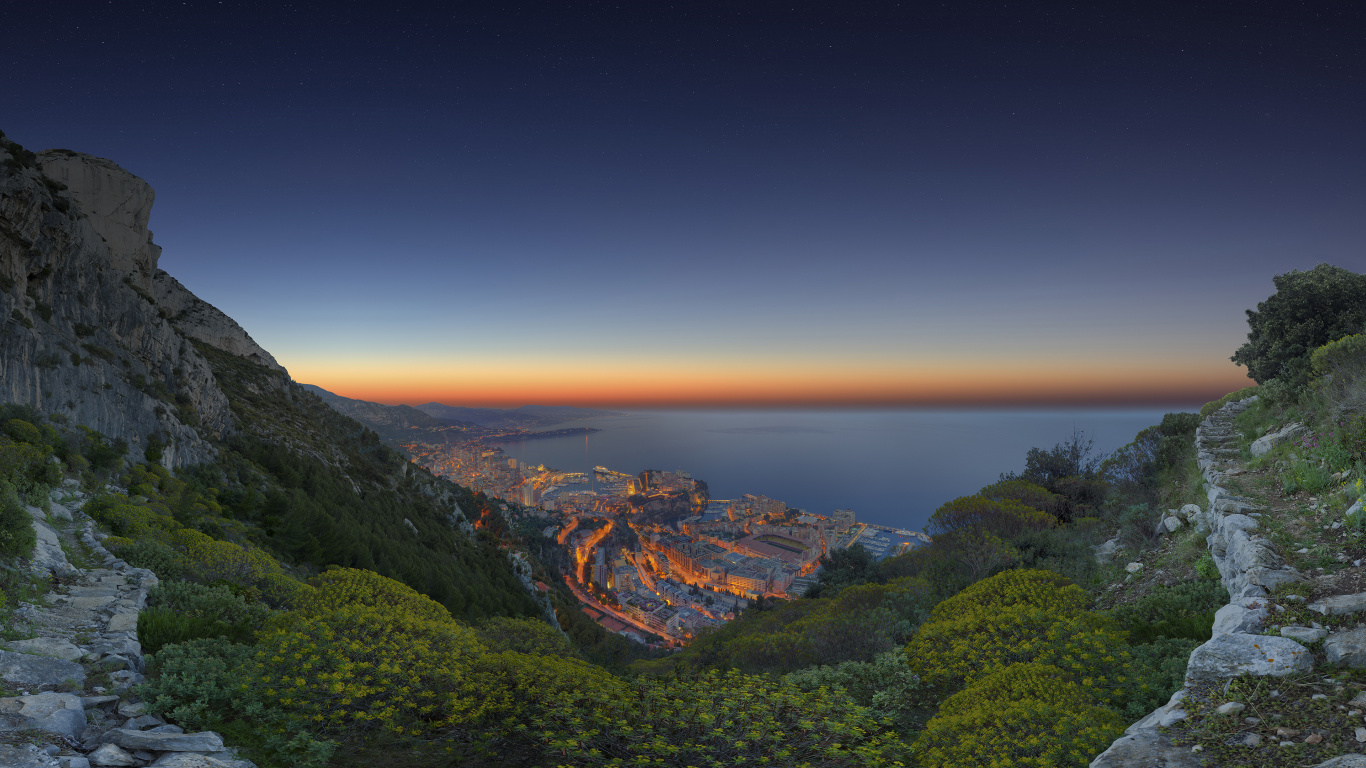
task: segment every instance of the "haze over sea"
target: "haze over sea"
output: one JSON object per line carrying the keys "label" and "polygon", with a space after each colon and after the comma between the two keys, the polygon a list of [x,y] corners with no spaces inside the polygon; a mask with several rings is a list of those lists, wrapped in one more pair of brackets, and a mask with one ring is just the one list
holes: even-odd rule
{"label": "haze over sea", "polygon": [[712,497],[728,499],[747,493],[768,496],[821,515],[838,508],[852,508],[860,521],[920,531],[937,506],[996,481],[1001,473],[1023,470],[1026,451],[1032,447],[1051,448],[1079,429],[1095,441],[1095,450],[1107,453],[1131,441],[1139,430],[1158,423],[1165,412],[1198,410],[1198,404],[1158,408],[1011,410],[1002,409],[794,410],[633,410],[626,415],[573,421],[546,428],[593,427],[602,430],[591,434],[500,443],[509,457],[562,470],[590,473],[595,465],[634,474],[646,469],[683,470],[708,483]]}

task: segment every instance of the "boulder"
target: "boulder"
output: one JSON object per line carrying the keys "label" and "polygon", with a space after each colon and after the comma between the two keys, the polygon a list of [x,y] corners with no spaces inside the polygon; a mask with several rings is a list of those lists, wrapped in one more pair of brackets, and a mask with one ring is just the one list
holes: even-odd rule
{"label": "boulder", "polygon": [[1131,562],[1126,565],[1125,570],[1129,573],[1136,573],[1142,570],[1143,566],[1142,562]]}
{"label": "boulder", "polygon": [[65,639],[54,637],[39,637],[33,639],[14,641],[5,644],[7,648],[16,652],[34,655],[51,657],[75,662],[86,652]]}
{"label": "boulder", "polygon": [[1225,605],[1216,612],[1212,630],[1213,635],[1238,633],[1245,634],[1253,634],[1260,632],[1268,612],[1268,605],[1265,599],[1253,598]]}
{"label": "boulder", "polygon": [[32,750],[0,743],[0,766],[7,768],[52,768],[52,763],[45,756],[41,756]]}
{"label": "boulder", "polygon": [[1094,547],[1095,555],[1097,562],[1101,564],[1105,564],[1111,562],[1120,548],[1120,539],[1116,537]]}
{"label": "boulder", "polygon": [[1194,650],[1189,659],[1185,679],[1187,687],[1202,682],[1223,680],[1245,674],[1257,676],[1280,676],[1311,672],[1313,667],[1313,655],[1299,643],[1282,637],[1236,634],[1217,635]]}
{"label": "boulder", "polygon": [[1181,515],[1185,516],[1188,521],[1194,522],[1203,512],[1200,506],[1195,504],[1186,504],[1178,511]]}
{"label": "boulder", "polygon": [[1348,754],[1332,758],[1316,765],[1314,768],[1366,768],[1366,755],[1358,754]]}
{"label": "boulder", "polygon": [[1277,431],[1263,436],[1252,443],[1250,451],[1253,456],[1261,456],[1268,452],[1276,445],[1291,439],[1307,431],[1306,427],[1299,423],[1291,423]]}
{"label": "boulder", "polygon": [[1320,628],[1315,628],[1291,625],[1293,626],[1283,626],[1280,631],[1282,637],[1287,637],[1298,642],[1307,644],[1317,642],[1323,639],[1327,634],[1327,630]]}
{"label": "boulder", "polygon": [[222,738],[219,734],[209,731],[190,734],[176,733],[162,733],[124,729],[114,729],[105,734],[103,740],[108,743],[112,743],[129,750],[147,750],[157,752],[173,751],[178,752],[220,752],[224,750]]}
{"label": "boulder", "polygon": [[1309,604],[1308,608],[1325,615],[1338,615],[1366,611],[1366,593],[1350,594],[1327,597]]}
{"label": "boulder", "polygon": [[44,685],[59,686],[71,681],[76,687],[83,687],[85,682],[85,669],[79,664],[65,660],[8,651],[0,651],[0,678],[14,687],[37,688]]}
{"label": "boulder", "polygon": [[80,697],[67,693],[44,692],[39,694],[18,697],[0,698],[0,731],[8,731],[28,729],[37,729],[59,734],[73,740],[79,739],[86,726],[86,717]]}
{"label": "boulder", "polygon": [[1165,518],[1163,524],[1168,532],[1174,532],[1181,528],[1184,524],[1179,518],[1174,515]]}
{"label": "boulder", "polygon": [[1328,636],[1324,643],[1324,650],[1326,659],[1329,663],[1357,668],[1366,667],[1366,629],[1354,629],[1334,633]]}
{"label": "boulder", "polygon": [[141,762],[134,755],[114,744],[108,743],[101,746],[89,754],[88,758],[93,766],[138,766]]}
{"label": "boulder", "polygon": [[152,764],[152,768],[257,768],[251,761],[231,759],[224,757],[191,753],[171,753],[164,755]]}

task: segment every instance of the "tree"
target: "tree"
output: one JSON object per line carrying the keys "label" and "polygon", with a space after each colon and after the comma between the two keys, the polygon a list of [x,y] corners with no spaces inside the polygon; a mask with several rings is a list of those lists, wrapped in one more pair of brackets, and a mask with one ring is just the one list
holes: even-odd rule
{"label": "tree", "polygon": [[1247,367],[1249,377],[1262,384],[1274,378],[1297,390],[1307,383],[1310,372],[1310,356],[1316,348],[1351,334],[1360,333],[1366,325],[1366,276],[1327,264],[1320,264],[1309,271],[1294,270],[1274,277],[1275,293],[1252,310],[1246,311],[1249,328],[1248,339],[1230,358],[1235,363]]}

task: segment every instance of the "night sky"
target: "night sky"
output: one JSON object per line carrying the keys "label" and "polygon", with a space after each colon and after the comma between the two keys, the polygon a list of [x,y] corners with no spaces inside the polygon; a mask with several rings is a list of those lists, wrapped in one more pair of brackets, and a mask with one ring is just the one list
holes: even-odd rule
{"label": "night sky", "polygon": [[297,378],[345,395],[388,402],[478,404],[1197,402],[1251,382],[1227,358],[1246,336],[1245,311],[1272,293],[1272,275],[1325,262],[1366,272],[1366,15],[1360,2],[976,3],[556,2],[513,4],[142,2],[6,2],[0,64],[0,129],[30,149],[65,147],[109,158],[152,183],[159,196],[151,221],[167,272],[237,320]]}

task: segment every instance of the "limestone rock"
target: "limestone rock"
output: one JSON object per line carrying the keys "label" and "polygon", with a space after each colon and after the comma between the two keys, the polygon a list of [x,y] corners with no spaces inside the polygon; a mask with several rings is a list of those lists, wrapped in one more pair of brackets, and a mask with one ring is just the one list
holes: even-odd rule
{"label": "limestone rock", "polygon": [[1131,562],[1126,565],[1125,570],[1129,573],[1137,573],[1142,570],[1143,566],[1142,562]]}
{"label": "limestone rock", "polygon": [[1338,615],[1366,611],[1366,592],[1346,595],[1331,596],[1309,604],[1308,608],[1325,615]]}
{"label": "limestone rock", "polygon": [[[1316,765],[1314,768],[1366,768],[1366,755],[1358,754],[1346,754],[1330,759]],[[1359,737],[1357,741],[1363,741]],[[1359,727],[1357,730],[1362,731]]]}
{"label": "limestone rock", "polygon": [[1307,644],[1317,642],[1323,639],[1327,634],[1327,630],[1320,628],[1305,627],[1304,626],[1282,626],[1280,632],[1283,637],[1287,637],[1298,642]]}
{"label": "limestone rock", "polygon": [[112,743],[108,743],[99,747],[87,756],[93,766],[136,766],[140,764],[139,760],[127,751]]}
{"label": "limestone rock", "polygon": [[1197,504],[1185,504],[1179,511],[1188,521],[1193,522],[1204,512]]}
{"label": "limestone rock", "polygon": [[1174,515],[1165,518],[1163,524],[1168,532],[1174,532],[1181,528],[1184,524],[1179,518]]}
{"label": "limestone rock", "polygon": [[1277,444],[1291,439],[1308,430],[1302,423],[1291,423],[1278,431],[1261,437],[1252,443],[1250,451],[1253,456],[1260,456],[1268,452]]}
{"label": "limestone rock", "polygon": [[259,346],[238,323],[221,311],[196,296],[166,272],[158,270],[152,278],[152,291],[158,305],[170,312],[172,325],[182,334],[283,373],[284,369],[271,354]]}
{"label": "limestone rock", "polygon": [[44,757],[29,749],[4,744],[0,744],[0,766],[7,768],[52,768],[52,763]]}
{"label": "limestone rock", "polygon": [[85,670],[81,665],[70,661],[7,651],[0,651],[0,678],[13,686],[35,688],[45,685],[59,686],[69,681],[80,687],[84,686]]}
{"label": "limestone rock", "polygon": [[1173,745],[1169,738],[1155,730],[1123,735],[1090,763],[1089,768],[1202,768],[1196,754],[1191,753],[1189,748]]}
{"label": "limestone rock", "polygon": [[1254,634],[1260,631],[1268,613],[1268,604],[1265,599],[1253,598],[1225,605],[1216,612],[1212,630],[1213,635],[1237,633]]}
{"label": "limestone rock", "polygon": [[1094,547],[1097,563],[1104,564],[1111,562],[1120,548],[1120,539],[1116,537]]}
{"label": "limestone rock", "polygon": [[1313,669],[1313,656],[1307,649],[1290,639],[1271,636],[1225,634],[1216,636],[1192,652],[1186,672],[1186,685],[1230,678],[1246,673],[1258,676],[1282,676],[1298,673],[1307,673]]}
{"label": "limestone rock", "polygon": [[247,760],[229,759],[205,754],[183,753],[171,753],[164,755],[152,764],[152,768],[256,768],[255,764]]}
{"label": "limestone rock", "polygon": [[158,752],[170,751],[183,752],[220,752],[225,749],[220,735],[211,731],[190,734],[162,733],[124,729],[116,729],[105,734],[103,738],[107,742],[116,744],[126,749],[135,750],[142,749]]}
{"label": "limestone rock", "polygon": [[39,637],[26,640],[12,641],[5,644],[8,649],[21,653],[44,656],[72,661],[79,660],[85,651],[64,639],[53,637]]}
{"label": "limestone rock", "polygon": [[1334,633],[1328,636],[1324,643],[1324,650],[1326,659],[1329,663],[1357,668],[1366,667],[1366,629],[1354,629]]}
{"label": "limestone rock", "polygon": [[79,739],[86,726],[86,718],[80,698],[72,694],[46,692],[40,694],[0,699],[0,730],[38,729],[62,735],[73,740]]}

